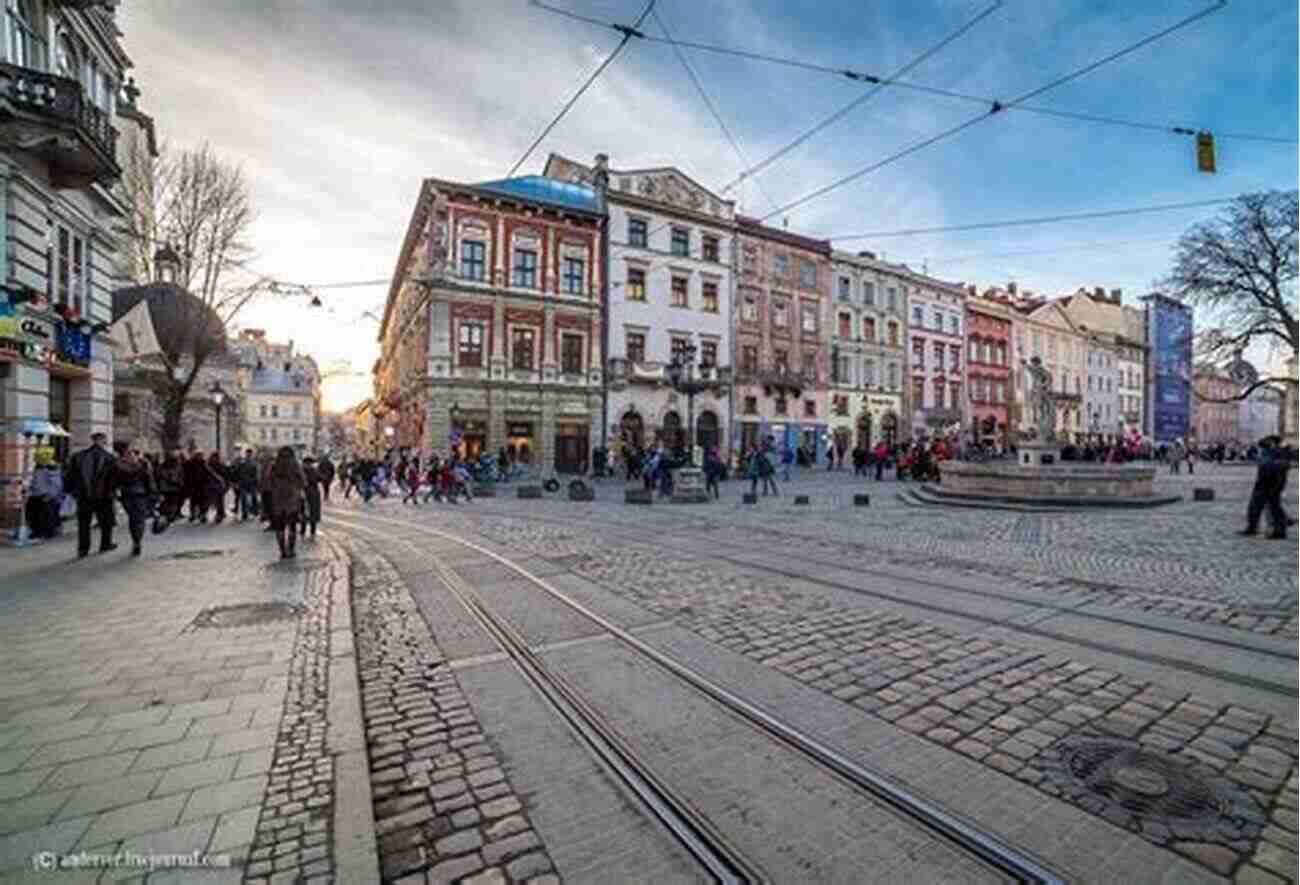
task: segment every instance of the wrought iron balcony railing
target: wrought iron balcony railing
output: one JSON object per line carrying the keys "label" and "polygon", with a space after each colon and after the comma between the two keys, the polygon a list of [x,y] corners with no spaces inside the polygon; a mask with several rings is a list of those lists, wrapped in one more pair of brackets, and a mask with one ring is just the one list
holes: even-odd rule
{"label": "wrought iron balcony railing", "polygon": [[121,176],[115,157],[116,131],[112,126],[108,113],[94,105],[79,82],[73,79],[0,62],[0,124],[15,147],[40,153],[49,161],[56,187],[83,187],[92,182],[109,183]]}

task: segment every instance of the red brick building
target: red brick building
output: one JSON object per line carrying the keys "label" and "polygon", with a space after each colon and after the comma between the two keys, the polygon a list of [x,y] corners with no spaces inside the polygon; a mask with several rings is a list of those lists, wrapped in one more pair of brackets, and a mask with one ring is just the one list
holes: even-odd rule
{"label": "red brick building", "polygon": [[1008,445],[1013,381],[1011,370],[1012,346],[1012,308],[1009,300],[990,291],[981,296],[972,295],[966,301],[967,361],[967,379],[970,431],[973,438],[982,442]]}

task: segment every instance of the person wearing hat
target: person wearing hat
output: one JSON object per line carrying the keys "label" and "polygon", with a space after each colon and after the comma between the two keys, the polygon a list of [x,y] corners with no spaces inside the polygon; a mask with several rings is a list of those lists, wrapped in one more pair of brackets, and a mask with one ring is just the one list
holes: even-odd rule
{"label": "person wearing hat", "polygon": [[107,440],[106,434],[97,432],[91,434],[91,445],[71,456],[65,471],[64,489],[77,500],[78,538],[78,558],[83,558],[89,554],[91,542],[91,521],[97,520],[100,530],[100,554],[118,548],[113,542],[115,519],[113,500],[115,468],[115,459],[104,447]]}

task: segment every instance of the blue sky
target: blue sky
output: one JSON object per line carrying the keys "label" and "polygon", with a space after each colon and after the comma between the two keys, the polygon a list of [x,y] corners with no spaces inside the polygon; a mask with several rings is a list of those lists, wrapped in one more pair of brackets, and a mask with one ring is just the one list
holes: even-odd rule
{"label": "blue sky", "polygon": [[[147,109],[165,137],[182,146],[209,139],[220,153],[244,165],[259,209],[256,268],[283,279],[308,283],[374,279],[390,275],[421,177],[485,180],[502,177],[583,78],[619,40],[615,34],[509,0],[392,0],[373,12],[343,0],[255,4],[124,4],[121,24]],[[790,228],[820,237],[1230,197],[1246,190],[1297,187],[1297,146],[1218,138],[1218,175],[1197,173],[1192,138],[1008,111],[788,213]],[[1294,0],[1233,0],[1223,10],[1035,101],[1039,104],[1084,113],[1295,139],[1297,132],[1297,7]],[[1216,211],[1201,209],[1045,226],[845,242],[844,248],[875,250],[946,278],[993,286],[1013,279],[1032,291],[1063,295],[1082,285],[1124,289],[1127,298],[1144,294],[1167,269],[1171,243],[1186,226]],[[994,0],[896,0],[892,2],[724,2],[720,0],[658,0],[657,9],[675,37],[889,74],[974,17]],[[520,171],[537,172],[550,149],[584,160],[603,150],[617,167],[675,164],[716,190],[736,178],[742,166],[668,45],[633,41]],[[1205,0],[1134,2],[1006,0],[994,13],[907,77],[916,83],[1009,100],[1211,5]],[[978,105],[888,88],[737,190],[744,211],[763,214],[845,174],[977,114]],[[869,88],[843,77],[683,50],[751,162],[759,161]],[[299,302],[262,304],[243,319],[295,340],[327,364],[344,361],[365,372],[376,355],[375,324],[361,314],[382,305],[386,290],[374,288],[321,291],[331,310],[312,314]],[[631,23],[644,0],[556,0],[556,4],[600,19]],[[337,406],[366,394],[367,376],[333,380],[329,398]],[[652,17],[642,29],[661,33]]]}

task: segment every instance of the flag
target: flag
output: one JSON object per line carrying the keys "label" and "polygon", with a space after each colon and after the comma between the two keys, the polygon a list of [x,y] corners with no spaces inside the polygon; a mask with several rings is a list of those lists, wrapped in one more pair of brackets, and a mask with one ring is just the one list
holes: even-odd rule
{"label": "flag", "polygon": [[161,348],[157,339],[147,301],[142,300],[111,326],[111,336],[119,355],[126,359],[132,359],[149,356],[161,353]]}

